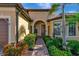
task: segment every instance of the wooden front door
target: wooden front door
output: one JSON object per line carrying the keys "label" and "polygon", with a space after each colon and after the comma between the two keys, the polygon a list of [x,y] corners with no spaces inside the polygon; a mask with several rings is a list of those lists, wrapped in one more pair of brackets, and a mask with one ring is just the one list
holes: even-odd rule
{"label": "wooden front door", "polygon": [[41,36],[44,36],[45,34],[45,25],[41,25]]}
{"label": "wooden front door", "polygon": [[34,28],[34,32],[38,35],[36,36],[41,36],[41,37],[45,35],[45,23],[41,21],[37,21],[39,22],[36,22]]}

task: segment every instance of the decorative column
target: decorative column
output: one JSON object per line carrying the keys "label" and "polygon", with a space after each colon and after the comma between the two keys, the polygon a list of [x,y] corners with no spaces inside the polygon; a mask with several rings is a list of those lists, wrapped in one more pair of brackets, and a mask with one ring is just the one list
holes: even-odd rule
{"label": "decorative column", "polygon": [[34,24],[30,25],[32,26],[32,33],[34,33]]}

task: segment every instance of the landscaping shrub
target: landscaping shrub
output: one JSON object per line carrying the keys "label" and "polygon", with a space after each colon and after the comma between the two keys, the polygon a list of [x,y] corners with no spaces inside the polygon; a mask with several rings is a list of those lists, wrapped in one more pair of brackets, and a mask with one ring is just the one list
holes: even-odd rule
{"label": "landscaping shrub", "polygon": [[46,36],[43,38],[47,47],[49,54],[49,55],[54,56],[71,56],[72,54],[70,50],[61,50],[63,41],[62,38],[59,37],[51,38],[48,36]]}
{"label": "landscaping shrub", "polygon": [[62,46],[62,42],[63,42],[62,38],[58,37],[54,38],[48,37],[50,36],[46,36],[43,38],[45,42],[48,47],[53,45],[57,47],[57,48],[61,48]]}
{"label": "landscaping shrub", "polygon": [[48,40],[46,43],[46,44],[48,48],[52,46],[53,44],[53,40]]}
{"label": "landscaping shrub", "polygon": [[21,47],[16,48],[13,44],[9,44],[5,46],[3,50],[4,55],[7,56],[16,56],[21,55]]}
{"label": "landscaping shrub", "polygon": [[53,39],[53,45],[57,47],[58,48],[62,48],[62,44],[63,42],[62,38],[58,37],[54,38]]}
{"label": "landscaping shrub", "polygon": [[67,43],[68,50],[69,48],[74,55],[79,55],[79,41],[75,40],[68,40],[68,45]]}
{"label": "landscaping shrub", "polygon": [[16,44],[14,43],[8,44],[4,46],[3,51],[4,56],[20,56],[24,50],[25,49],[29,47],[23,42],[20,42]]}
{"label": "landscaping shrub", "polygon": [[7,46],[6,44],[3,50],[4,55],[6,56],[13,55],[15,53],[13,52],[12,51],[12,55],[10,51],[11,51],[11,47],[13,47],[13,44],[8,44]]}
{"label": "landscaping shrub", "polygon": [[72,55],[70,51],[64,51],[60,50],[54,46],[50,46],[52,47],[49,47],[49,52],[51,56],[71,56]]}
{"label": "landscaping shrub", "polygon": [[44,36],[43,39],[46,43],[47,41],[53,39],[49,36]]}
{"label": "landscaping shrub", "polygon": [[33,49],[33,48],[35,45],[36,35],[34,34],[29,34],[25,36],[24,40],[27,45],[28,43],[29,49]]}
{"label": "landscaping shrub", "polygon": [[53,45],[53,41],[51,37],[47,36],[44,36],[43,39],[45,43],[48,48]]}
{"label": "landscaping shrub", "polygon": [[63,39],[60,37],[56,37],[52,39],[56,40],[61,43],[63,42]]}

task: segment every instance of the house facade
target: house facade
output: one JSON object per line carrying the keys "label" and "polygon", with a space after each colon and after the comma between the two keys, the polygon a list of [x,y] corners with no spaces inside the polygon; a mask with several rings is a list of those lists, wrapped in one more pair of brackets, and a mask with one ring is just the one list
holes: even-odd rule
{"label": "house facade", "polygon": [[[62,37],[62,17],[59,15],[57,16],[53,14],[54,15],[48,16],[49,10],[50,9],[24,9],[21,4],[0,4],[0,45],[4,45],[3,46],[9,43],[15,42],[15,43],[19,41],[24,39],[25,35],[26,35],[30,33],[35,33],[38,35],[36,36],[41,36],[41,37],[45,35],[48,35],[52,37],[56,36],[57,37]],[[66,33],[67,39],[79,39],[79,22],[76,22],[76,24],[70,25],[66,25]]]}
{"label": "house facade", "polygon": [[[27,14],[23,9],[22,5],[20,4],[10,4],[12,3],[8,4],[7,3],[5,4],[0,4],[0,47],[2,45],[3,46],[9,43],[15,42],[15,43],[19,41],[20,40],[22,40],[25,34],[29,34],[30,33],[29,26],[31,20],[29,16]],[[24,28],[25,31],[23,32],[25,33],[24,35],[22,31],[21,28]],[[21,33],[21,31],[22,32],[22,36]]]}
{"label": "house facade", "polygon": [[[66,26],[66,30],[65,28],[66,32],[66,37],[69,41],[69,39],[74,40],[72,39],[76,40],[79,40],[79,22],[77,21],[76,20],[74,24],[73,21],[74,23],[73,19],[70,24],[67,20],[67,18],[65,19],[66,21],[65,20]],[[53,17],[53,18],[48,20],[48,22],[51,22],[52,24],[53,29],[52,27],[53,32],[52,30],[53,36],[58,37],[62,37],[62,22],[63,18],[62,20],[62,15],[57,15],[59,16]],[[71,16],[75,14],[73,13],[67,13],[69,14],[65,14],[65,17]],[[75,19],[74,18],[74,20],[75,20]],[[50,26],[51,28],[51,25]]]}
{"label": "house facade", "polygon": [[[52,36],[52,31],[52,26],[49,24],[53,24],[50,22],[48,22],[48,15],[49,9],[29,9],[25,11],[28,11],[28,13],[31,19],[32,19],[31,26],[31,31],[32,33],[36,33],[38,37],[39,36],[42,36],[47,35]],[[50,26],[51,26],[50,28],[49,26]]]}
{"label": "house facade", "polygon": [[[54,15],[54,14],[49,16],[48,13],[49,13],[49,9],[29,9],[27,10],[30,17],[33,21],[31,22],[31,26],[32,30],[31,28],[32,32],[32,33],[36,33],[38,37],[39,36],[42,36],[47,35],[52,37],[56,36],[54,37],[62,37],[62,15],[61,14],[59,15]],[[66,22],[66,38],[69,39],[74,39],[78,40],[79,38],[79,23],[77,20],[75,24],[74,23],[72,24],[68,24],[67,20]],[[64,16],[72,16],[73,14],[74,13],[69,13]]]}

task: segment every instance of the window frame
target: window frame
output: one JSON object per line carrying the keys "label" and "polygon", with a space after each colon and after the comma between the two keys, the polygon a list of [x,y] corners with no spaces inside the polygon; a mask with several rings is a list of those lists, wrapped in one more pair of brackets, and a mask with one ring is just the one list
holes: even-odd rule
{"label": "window frame", "polygon": [[[60,32],[61,30],[60,35],[55,35],[55,37],[62,37],[62,27],[61,29],[62,24],[61,19],[57,20],[54,20],[53,25],[56,23],[60,23],[60,29],[61,27]],[[56,26],[53,26],[53,34],[54,32],[54,27]]]}
{"label": "window frame", "polygon": [[77,36],[77,22],[75,25],[75,35],[69,35],[69,25],[67,25],[67,36],[69,37],[73,37]]}

